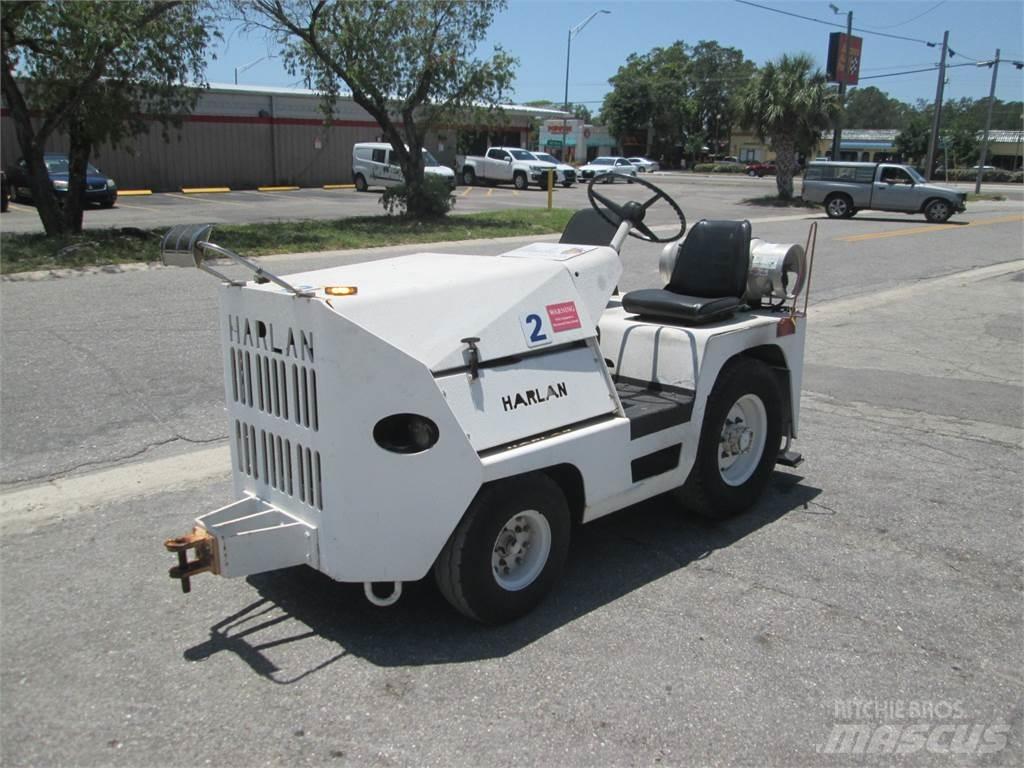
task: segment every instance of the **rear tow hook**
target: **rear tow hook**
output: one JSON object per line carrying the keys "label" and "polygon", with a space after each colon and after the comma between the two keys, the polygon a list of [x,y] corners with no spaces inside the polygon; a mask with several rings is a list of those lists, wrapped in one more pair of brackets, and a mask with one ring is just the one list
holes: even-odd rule
{"label": "rear tow hook", "polygon": [[[171,552],[177,553],[179,565],[169,568],[169,577],[180,580],[183,593],[189,593],[191,589],[190,578],[199,574],[217,571],[215,559],[216,548],[213,536],[204,529],[197,527],[191,533],[184,536],[168,539],[164,543],[165,548]],[[193,561],[188,559],[189,549],[195,550],[196,557]]]}

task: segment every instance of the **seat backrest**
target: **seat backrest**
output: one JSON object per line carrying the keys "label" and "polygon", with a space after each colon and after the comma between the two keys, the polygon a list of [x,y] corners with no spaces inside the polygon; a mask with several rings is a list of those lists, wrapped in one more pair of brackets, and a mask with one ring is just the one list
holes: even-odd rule
{"label": "seat backrest", "polygon": [[748,220],[710,220],[702,219],[693,226],[682,243],[668,284],[666,289],[675,293],[706,298],[742,297],[746,288],[750,256],[751,226]]}
{"label": "seat backrest", "polygon": [[[564,243],[583,245],[610,245],[617,228],[601,217],[593,207],[578,210],[572,217],[565,228],[559,242]],[[609,212],[607,215],[611,218],[615,215]]]}

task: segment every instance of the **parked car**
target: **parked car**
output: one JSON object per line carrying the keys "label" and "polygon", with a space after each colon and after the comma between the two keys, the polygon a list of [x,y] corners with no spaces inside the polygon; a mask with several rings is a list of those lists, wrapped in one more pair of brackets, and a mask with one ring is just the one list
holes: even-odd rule
{"label": "parked car", "polygon": [[[87,167],[86,186],[83,195],[85,203],[95,203],[104,208],[110,208],[115,204],[117,197],[116,183],[90,163]],[[67,196],[69,184],[69,161],[67,155],[56,153],[46,153],[44,159],[50,180],[58,200],[62,201]],[[8,170],[8,180],[11,196],[18,201],[32,201],[32,194],[28,182],[27,166],[23,158],[15,166]]]}
{"label": "parked car", "polygon": [[467,187],[480,183],[491,184],[511,182],[517,190],[526,190],[531,182],[542,188],[547,187],[547,172],[554,164],[539,161],[531,152],[517,147],[489,147],[484,156],[468,156],[463,160],[461,171],[462,181]]}
{"label": "parked car", "polygon": [[8,210],[10,197],[10,191],[7,180],[6,174],[2,171],[0,171],[0,212],[5,212]]}
{"label": "parked car", "polygon": [[658,162],[642,157],[631,157],[626,159],[632,164],[637,167],[637,170],[642,173],[648,172],[652,172],[660,170],[660,166]]}
{"label": "parked car", "polygon": [[954,212],[963,212],[966,208],[966,194],[958,191],[930,183],[912,167],[900,164],[855,162],[811,162],[806,168],[803,179],[802,196],[805,201],[824,204],[827,215],[831,218],[851,218],[858,210],[869,209],[910,213],[923,213],[928,221],[935,223],[945,222]]}
{"label": "parked car", "polygon": [[[363,192],[370,186],[392,187],[404,183],[404,177],[398,161],[392,157],[394,148],[388,143],[380,143],[367,142],[354,144],[352,163],[353,182],[357,190]],[[441,165],[425,147],[423,151],[424,173],[444,178],[452,190],[455,186],[455,177],[453,169]]]}
{"label": "parked car", "polygon": [[638,169],[626,159],[622,157],[609,156],[597,157],[586,165],[579,168],[580,176],[585,182],[596,176],[606,175],[602,183],[616,182],[618,176],[625,176],[629,182],[631,177],[637,177]]}
{"label": "parked car", "polygon": [[577,172],[575,167],[566,163],[560,161],[552,155],[548,153],[540,151],[535,151],[531,153],[539,160],[546,163],[554,164],[556,168],[556,182],[561,184],[565,187],[570,187],[577,179]]}
{"label": "parked car", "polygon": [[776,167],[774,162],[753,162],[747,164],[746,169],[747,174],[750,176],[759,178],[765,175],[776,175]]}

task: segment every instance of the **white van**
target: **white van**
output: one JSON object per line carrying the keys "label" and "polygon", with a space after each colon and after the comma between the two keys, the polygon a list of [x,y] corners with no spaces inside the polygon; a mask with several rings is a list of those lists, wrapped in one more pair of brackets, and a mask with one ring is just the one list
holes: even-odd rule
{"label": "white van", "polygon": [[[400,165],[393,156],[393,147],[388,143],[367,142],[354,144],[352,165],[353,181],[358,191],[366,191],[370,186],[389,187],[404,183],[404,179]],[[453,170],[440,164],[425,147],[423,151],[425,172],[445,178],[451,189],[455,188],[455,176]]]}

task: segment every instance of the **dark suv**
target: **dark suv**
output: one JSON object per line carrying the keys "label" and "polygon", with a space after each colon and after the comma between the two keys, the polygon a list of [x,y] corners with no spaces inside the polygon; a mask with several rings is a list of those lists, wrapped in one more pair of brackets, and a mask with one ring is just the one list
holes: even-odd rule
{"label": "dark suv", "polygon": [[[111,208],[117,200],[117,188],[115,182],[90,164],[87,168],[86,188],[84,192],[84,203],[97,203],[104,208]],[[69,182],[69,159],[65,154],[48,153],[44,157],[50,181],[59,201],[67,196]],[[31,201],[32,195],[28,183],[27,168],[24,160],[19,160],[16,166],[8,170],[8,182],[12,197],[18,200]]]}

